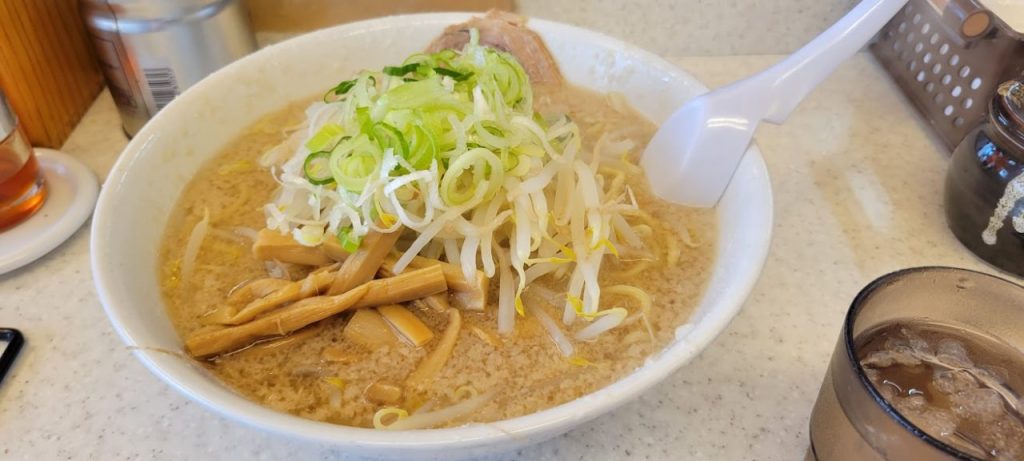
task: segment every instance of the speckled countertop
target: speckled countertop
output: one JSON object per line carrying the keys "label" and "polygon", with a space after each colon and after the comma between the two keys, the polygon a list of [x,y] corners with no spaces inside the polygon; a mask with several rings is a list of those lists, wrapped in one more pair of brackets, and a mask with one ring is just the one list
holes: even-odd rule
{"label": "speckled countertop", "polygon": [[[962,248],[945,227],[940,194],[948,155],[871,56],[861,54],[846,64],[807,99],[784,126],[764,126],[756,136],[770,168],[776,201],[774,244],[762,277],[741,314],[699,358],[635,402],[563,436],[500,459],[581,460],[641,459],[788,460],[801,458],[807,446],[807,419],[839,330],[840,320],[854,294],[871,279],[891,270],[920,265],[951,265],[991,271]],[[345,455],[328,447],[299,442],[238,425],[193,403],[147,372],[116,337],[96,297],[89,269],[88,226],[49,255],[23,269],[0,276],[0,325],[20,328],[27,336],[28,345],[0,390],[0,460],[221,459],[345,459]],[[125,142],[110,95],[103,92],[63,149],[85,162],[103,179]],[[778,56],[676,58],[672,60],[714,87],[772,64]]]}

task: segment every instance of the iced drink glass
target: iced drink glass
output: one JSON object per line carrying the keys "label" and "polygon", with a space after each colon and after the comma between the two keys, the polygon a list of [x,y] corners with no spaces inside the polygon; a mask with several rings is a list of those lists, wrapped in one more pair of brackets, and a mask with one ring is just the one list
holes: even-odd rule
{"label": "iced drink glass", "polygon": [[808,460],[927,460],[1024,459],[1024,421],[1021,394],[1024,389],[1024,287],[990,275],[960,269],[934,267],[903,270],[878,278],[861,291],[851,305],[811,416]]}

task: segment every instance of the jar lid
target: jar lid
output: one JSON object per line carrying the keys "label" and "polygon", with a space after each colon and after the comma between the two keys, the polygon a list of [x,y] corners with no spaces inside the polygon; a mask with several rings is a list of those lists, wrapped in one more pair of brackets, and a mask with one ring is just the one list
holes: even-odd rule
{"label": "jar lid", "polygon": [[1018,129],[1024,128],[1024,82],[1017,80],[1011,80],[1001,84],[996,91],[998,95],[997,100],[1001,106],[1002,112]]}
{"label": "jar lid", "polygon": [[17,127],[17,120],[16,118],[10,109],[6,99],[2,91],[0,91],[0,141],[6,139]]}

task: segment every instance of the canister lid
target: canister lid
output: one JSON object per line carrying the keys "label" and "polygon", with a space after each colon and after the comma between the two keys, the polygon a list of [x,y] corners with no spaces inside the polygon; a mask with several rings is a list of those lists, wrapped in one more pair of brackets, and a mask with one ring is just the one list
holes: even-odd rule
{"label": "canister lid", "polygon": [[1002,109],[1000,112],[1007,118],[1009,122],[1013,123],[1018,130],[1024,128],[1024,82],[1017,80],[1010,80],[1000,85],[997,90],[997,100]]}
{"label": "canister lid", "polygon": [[0,141],[5,139],[17,128],[17,120],[10,108],[6,99],[2,91],[0,91]]}

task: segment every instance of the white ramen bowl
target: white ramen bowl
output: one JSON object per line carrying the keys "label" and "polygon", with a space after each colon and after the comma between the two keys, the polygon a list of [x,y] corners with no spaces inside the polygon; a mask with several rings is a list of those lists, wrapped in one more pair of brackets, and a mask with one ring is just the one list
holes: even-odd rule
{"label": "white ramen bowl", "polygon": [[[752,145],[718,207],[718,249],[709,284],[689,323],[679,326],[675,340],[634,372],[603,389],[570,402],[532,414],[488,424],[471,424],[456,428],[396,432],[340,426],[308,420],[262,407],[233,392],[195,363],[157,350],[182,350],[182,343],[167,315],[158,284],[158,247],[171,210],[186,184],[199,168],[250,124],[290,102],[321,93],[362,68],[376,69],[403,60],[407,55],[422,50],[445,26],[466,20],[469,15],[445,13],[389,17],[339,26],[312,33],[263,49],[228,66],[190,88],[152,119],[127,146],[109,175],[98,202],[92,228],[92,266],[98,294],[117,332],[150,370],[180,392],[231,419],[266,430],[334,445],[349,454],[399,459],[451,459],[502,452],[552,438],[632,400],[690,361],[716,337],[737,313],[757,280],[769,247],[772,224],[772,200],[769,179],[760,152]],[[532,20],[527,23],[543,37],[569,82],[601,91],[621,91],[637,109],[659,124],[686,100],[707,90],[699,81],[651,53],[597,33],[554,22]]]}

